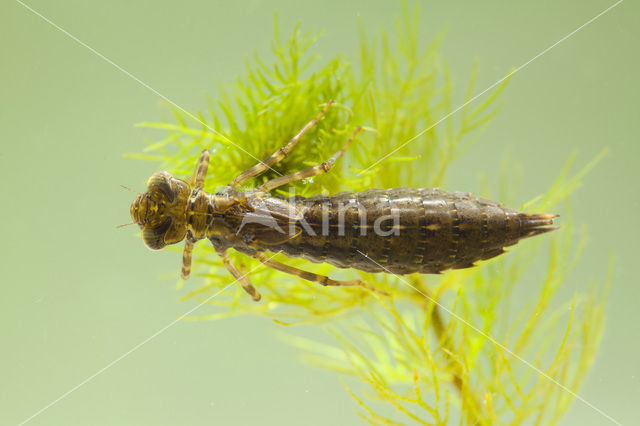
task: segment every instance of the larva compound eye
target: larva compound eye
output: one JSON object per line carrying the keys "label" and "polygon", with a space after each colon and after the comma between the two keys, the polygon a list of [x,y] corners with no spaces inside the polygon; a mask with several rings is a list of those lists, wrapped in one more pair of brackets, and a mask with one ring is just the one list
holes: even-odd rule
{"label": "larva compound eye", "polygon": [[167,244],[165,241],[165,235],[171,226],[171,218],[167,218],[160,226],[152,228],[144,228],[142,234],[142,239],[146,246],[153,250],[159,250],[165,247]]}
{"label": "larva compound eye", "polygon": [[164,195],[169,203],[173,202],[175,195],[174,191],[171,184],[172,180],[174,180],[173,176],[169,173],[165,171],[161,171],[153,174],[149,179],[147,183],[147,190],[149,194],[155,194],[160,193]]}

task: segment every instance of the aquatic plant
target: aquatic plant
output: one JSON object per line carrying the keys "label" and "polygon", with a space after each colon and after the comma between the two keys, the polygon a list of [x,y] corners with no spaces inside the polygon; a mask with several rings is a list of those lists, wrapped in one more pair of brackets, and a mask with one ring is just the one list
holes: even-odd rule
{"label": "aquatic plant", "polygon": [[[591,365],[602,333],[604,286],[596,281],[582,293],[568,297],[560,292],[579,256],[581,244],[575,244],[572,220],[564,219],[562,229],[546,237],[520,244],[512,253],[483,263],[481,267],[448,272],[440,276],[368,274],[288,259],[284,262],[336,278],[359,277],[392,295],[387,298],[361,288],[326,288],[262,267],[252,259],[240,255],[233,261],[248,271],[257,268],[250,277],[263,295],[263,302],[255,303],[237,285],[211,298],[232,280],[209,244],[199,243],[194,253],[194,270],[188,287],[180,280],[181,300],[206,300],[212,311],[189,320],[210,320],[249,314],[266,316],[283,325],[314,323],[334,336],[333,345],[290,335],[285,339],[302,350],[306,360],[341,376],[358,378],[346,388],[357,404],[361,417],[372,424],[523,424],[556,424],[575,398],[550,378],[577,393]],[[175,108],[171,120],[139,124],[166,132],[166,138],[148,143],[144,153],[128,156],[158,162],[158,168],[186,178],[190,175],[201,149],[211,149],[213,155],[205,189],[212,192],[287,142],[330,99],[337,103],[275,170],[284,175],[319,163],[337,151],[358,124],[366,128],[330,173],[292,185],[298,195],[402,186],[425,187],[446,183],[448,165],[474,141],[500,107],[499,101],[507,80],[484,98],[451,115],[453,86],[446,63],[438,51],[443,35],[424,48],[418,42],[418,12],[405,7],[392,36],[383,31],[378,39],[367,37],[363,27],[361,48],[357,58],[338,57],[325,61],[311,54],[317,35],[303,34],[297,26],[290,38],[282,40],[276,19],[272,64],[257,54],[248,62],[246,73],[195,121]],[[572,176],[572,158],[548,191],[526,205],[530,211],[557,211],[597,159]],[[509,185],[510,167],[504,167],[496,199],[513,204],[517,186]],[[524,282],[537,287],[537,296],[522,300]],[[465,99],[473,95],[477,65],[473,65]],[[248,184],[254,186],[276,176],[271,170]],[[376,164],[379,159],[411,139],[411,143]],[[205,282],[200,288],[190,287]]]}

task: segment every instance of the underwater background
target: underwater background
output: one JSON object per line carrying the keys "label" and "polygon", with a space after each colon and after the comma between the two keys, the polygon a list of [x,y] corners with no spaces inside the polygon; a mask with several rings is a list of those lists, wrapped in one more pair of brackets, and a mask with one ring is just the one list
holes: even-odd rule
{"label": "underwater background", "polygon": [[[125,152],[141,152],[150,133],[133,125],[170,116],[161,98],[15,1],[0,5],[0,39],[2,62],[0,74],[1,183],[4,209],[1,222],[3,279],[0,306],[0,424],[19,424],[195,306],[194,301],[180,302],[176,284],[181,255],[173,251],[149,252],[130,228],[114,229],[130,220],[128,210],[135,195],[120,188],[122,184],[141,191],[158,164],[122,157]],[[586,226],[587,242],[561,293],[569,299],[595,279],[605,279],[611,254],[615,257],[605,315],[605,327],[595,361],[578,394],[623,424],[633,424],[640,416],[640,326],[638,268],[640,229],[637,220],[640,207],[637,130],[639,88],[636,72],[640,64],[638,6],[627,0],[517,72],[501,95],[504,105],[475,143],[451,164],[443,189],[482,192],[481,181],[497,187],[501,164],[508,160],[520,169],[519,204],[546,191],[573,152],[580,168],[608,147],[608,152],[571,196],[571,220],[576,233]],[[302,363],[299,350],[282,341],[283,327],[261,316],[244,316],[217,321],[178,322],[31,420],[29,424],[165,424],[284,425],[365,424],[356,413],[358,407],[335,374]],[[363,24],[371,34],[382,28],[393,30],[393,16],[401,11],[400,2],[328,1],[320,2],[270,1],[222,2],[28,2],[31,7],[185,109],[193,112],[207,109],[208,97],[216,101],[222,87],[244,73],[247,57],[268,51],[276,10],[282,34],[289,34],[298,22],[305,31],[322,31],[310,51],[327,60],[338,54],[353,55],[358,51],[358,24]],[[448,29],[439,53],[446,58],[454,86],[453,105],[461,104],[475,59],[478,63],[475,92],[483,90],[601,12],[615,2],[542,1],[533,3],[460,1],[456,2],[420,2],[420,41],[426,44]],[[608,425],[608,419],[576,400],[559,424]],[[302,325],[285,330],[312,339],[326,339],[314,325]],[[217,173],[214,155],[208,175]],[[212,312],[212,307],[202,306],[196,314]],[[532,279],[531,298],[537,292]]]}

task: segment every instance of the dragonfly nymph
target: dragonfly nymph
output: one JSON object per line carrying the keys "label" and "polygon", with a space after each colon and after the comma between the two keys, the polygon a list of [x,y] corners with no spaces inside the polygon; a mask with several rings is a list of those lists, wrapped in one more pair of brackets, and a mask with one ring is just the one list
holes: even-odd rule
{"label": "dragonfly nymph", "polygon": [[344,153],[361,129],[356,130],[341,149],[323,163],[298,172],[270,180],[255,189],[238,190],[242,183],[264,172],[285,158],[309,129],[316,125],[330,106],[330,101],[319,114],[302,128],[287,144],[262,161],[239,175],[227,186],[215,193],[206,193],[203,188],[209,162],[209,151],[202,152],[190,183],[176,178],[166,171],[154,173],[147,183],[147,192],[138,196],[131,206],[130,212],[134,222],[140,226],[144,243],[150,248],[156,250],[185,240],[183,255],[182,278],[190,276],[192,250],[195,243],[205,238],[210,241],[228,271],[254,300],[260,300],[260,294],[231,261],[227,251],[231,248],[257,259],[267,266],[325,286],[359,286],[378,291],[360,280],[339,281],[272,260],[265,252],[282,253],[289,257],[301,257],[315,263],[325,262],[340,268],[352,268],[371,273],[424,274],[471,267],[478,261],[492,258],[504,253],[504,247],[516,244],[521,239],[551,231],[555,214],[528,214],[505,208],[501,204],[477,198],[468,193],[448,192],[433,188],[425,189],[398,188],[392,189],[371,189],[358,193],[347,192],[329,196],[325,195],[284,197],[272,195],[270,191],[287,184],[328,172],[338,158]]}

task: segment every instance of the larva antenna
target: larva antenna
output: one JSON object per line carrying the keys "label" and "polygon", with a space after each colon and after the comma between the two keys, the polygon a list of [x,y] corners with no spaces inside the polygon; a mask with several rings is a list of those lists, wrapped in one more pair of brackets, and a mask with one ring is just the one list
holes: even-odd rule
{"label": "larva antenna", "polygon": [[139,192],[128,187],[124,185],[119,185],[123,188],[130,191],[139,194],[137,195],[141,195],[143,194]]}
{"label": "larva antenna", "polygon": [[116,230],[117,229],[127,226],[135,224],[135,222],[130,222],[132,223],[128,223],[116,226]]}

